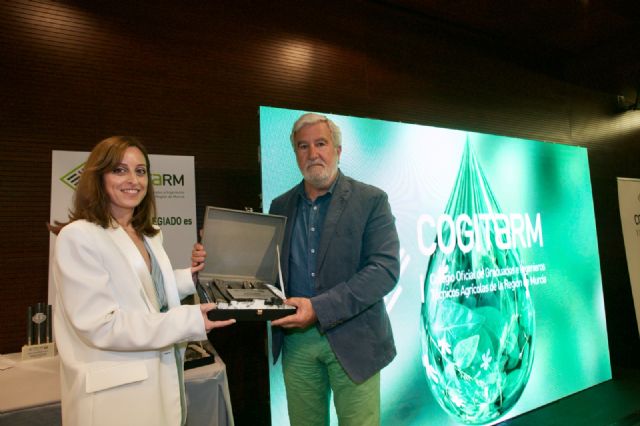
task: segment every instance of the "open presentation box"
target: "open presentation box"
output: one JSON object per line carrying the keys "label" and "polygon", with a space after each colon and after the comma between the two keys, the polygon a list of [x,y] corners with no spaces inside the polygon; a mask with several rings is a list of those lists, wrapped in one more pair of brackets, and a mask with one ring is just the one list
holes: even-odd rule
{"label": "open presentation box", "polygon": [[220,320],[234,318],[240,321],[272,320],[295,313],[296,307],[284,305],[284,293],[275,285],[280,274],[280,249],[283,240],[286,217],[282,216],[219,208],[208,206],[205,212],[202,240],[207,256],[204,269],[198,273],[198,294],[202,302],[214,302],[218,307],[207,314],[210,320]]}

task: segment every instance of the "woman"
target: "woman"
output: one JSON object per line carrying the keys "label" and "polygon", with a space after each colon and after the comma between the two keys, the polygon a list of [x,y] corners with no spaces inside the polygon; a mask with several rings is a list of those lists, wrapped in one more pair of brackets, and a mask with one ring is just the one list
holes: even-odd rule
{"label": "woman", "polygon": [[[53,263],[53,274],[56,290],[54,317],[55,336],[61,360],[61,396],[63,425],[180,425],[185,423],[186,409],[182,376],[184,343],[191,340],[203,340],[211,329],[228,325],[235,320],[209,322],[206,313],[216,305],[180,305],[180,299],[195,292],[192,274],[202,269],[204,264],[193,263],[191,268],[173,271],[169,259],[162,246],[162,233],[151,223],[156,210],[147,151],[139,141],[131,137],[116,136],[101,141],[91,152],[78,185],[68,223],[50,226],[57,235]],[[195,244],[192,259],[203,259],[205,254],[201,245]]]}

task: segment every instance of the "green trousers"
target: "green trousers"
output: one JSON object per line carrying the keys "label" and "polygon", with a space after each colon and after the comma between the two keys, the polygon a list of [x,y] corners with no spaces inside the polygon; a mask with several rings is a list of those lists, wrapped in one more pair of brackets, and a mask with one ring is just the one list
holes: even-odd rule
{"label": "green trousers", "polygon": [[380,372],[359,385],[352,381],[339,363],[326,337],[321,335],[315,326],[308,329],[289,332],[285,337],[282,362],[290,422],[292,426],[328,426],[330,422],[330,400],[332,391],[335,406],[340,426],[380,426]]}

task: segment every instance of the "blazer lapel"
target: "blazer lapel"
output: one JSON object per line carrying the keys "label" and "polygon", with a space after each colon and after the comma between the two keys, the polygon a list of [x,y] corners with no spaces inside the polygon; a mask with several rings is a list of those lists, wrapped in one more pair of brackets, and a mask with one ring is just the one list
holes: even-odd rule
{"label": "blazer lapel", "polygon": [[169,288],[177,287],[174,281],[174,274],[170,260],[162,245],[162,238],[160,238],[159,234],[153,237],[144,237],[149,247],[157,261],[162,273],[167,301],[169,307],[179,306],[180,304],[179,296],[177,291],[169,291]]}
{"label": "blazer lapel", "polygon": [[284,283],[284,288],[288,289],[285,294],[289,294],[288,282],[289,262],[291,239],[294,224],[297,213],[299,192],[298,191],[294,191],[288,202],[285,206],[286,210],[284,215],[288,218],[285,227],[285,241],[284,239],[280,258],[281,262],[281,266]]}
{"label": "blazer lapel", "polygon": [[111,238],[136,277],[137,277],[141,287],[140,292],[145,303],[151,310],[159,311],[159,305],[155,294],[156,294],[152,279],[144,260],[134,243],[122,228],[118,226],[114,228],[110,227],[106,231]]}
{"label": "blazer lapel", "polygon": [[334,235],[340,218],[346,206],[351,193],[350,185],[346,177],[339,172],[340,176],[335,188],[323,226],[322,236],[321,236],[316,269],[320,270],[324,261],[330,242]]}

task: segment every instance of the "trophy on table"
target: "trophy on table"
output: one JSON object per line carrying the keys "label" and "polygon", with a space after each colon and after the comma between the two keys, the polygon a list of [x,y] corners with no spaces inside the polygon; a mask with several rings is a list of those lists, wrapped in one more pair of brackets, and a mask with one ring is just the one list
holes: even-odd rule
{"label": "trophy on table", "polygon": [[44,303],[37,303],[33,306],[28,306],[26,322],[27,328],[27,344],[22,347],[22,359],[26,360],[43,358],[55,356],[55,345],[53,341],[52,328],[52,306]]}

